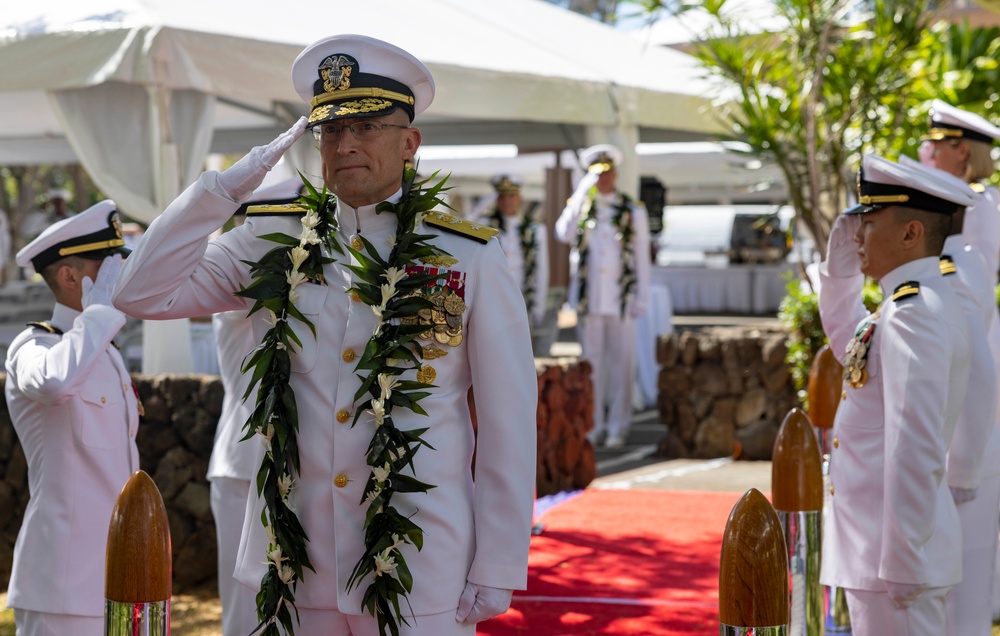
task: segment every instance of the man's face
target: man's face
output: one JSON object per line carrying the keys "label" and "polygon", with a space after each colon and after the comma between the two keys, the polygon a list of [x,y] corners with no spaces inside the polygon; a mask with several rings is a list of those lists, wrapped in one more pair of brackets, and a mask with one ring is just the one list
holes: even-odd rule
{"label": "man's face", "polygon": [[507,193],[503,194],[499,194],[497,200],[497,207],[504,216],[513,216],[517,213],[521,204],[521,197],[520,193]]}
{"label": "man's face", "polygon": [[599,192],[603,194],[609,194],[615,191],[618,173],[614,168],[599,175],[596,187]]}
{"label": "man's face", "polygon": [[862,273],[875,279],[879,279],[906,261],[902,248],[902,243],[906,230],[906,222],[900,219],[892,207],[860,215],[860,224],[854,238],[859,245],[858,252],[860,259]]}
{"label": "man's face", "polygon": [[[404,162],[413,158],[421,140],[420,132],[416,128],[384,127],[377,137],[365,140],[359,139],[347,128],[343,128],[338,136],[322,136],[319,142],[324,180],[329,190],[345,203],[355,208],[378,203],[386,199],[398,190],[401,184]],[[329,123],[347,126],[359,121],[407,126],[409,120],[401,110],[386,116],[342,119]]]}

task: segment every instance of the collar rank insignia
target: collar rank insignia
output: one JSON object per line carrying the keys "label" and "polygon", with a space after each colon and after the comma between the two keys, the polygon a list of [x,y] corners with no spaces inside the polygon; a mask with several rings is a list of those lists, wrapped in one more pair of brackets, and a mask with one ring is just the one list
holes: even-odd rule
{"label": "collar rank insignia", "polygon": [[894,291],[891,298],[892,302],[899,302],[899,301],[919,294],[920,283],[916,281],[907,281],[898,286]]}
{"label": "collar rank insignia", "polygon": [[939,263],[940,273],[945,276],[956,274],[957,269],[951,256],[947,255],[941,255]]}
{"label": "collar rank insignia", "polygon": [[861,388],[866,384],[868,377],[868,372],[866,367],[867,357],[880,313],[880,310],[865,318],[859,325],[853,338],[848,344],[844,363],[843,380],[853,388]]}

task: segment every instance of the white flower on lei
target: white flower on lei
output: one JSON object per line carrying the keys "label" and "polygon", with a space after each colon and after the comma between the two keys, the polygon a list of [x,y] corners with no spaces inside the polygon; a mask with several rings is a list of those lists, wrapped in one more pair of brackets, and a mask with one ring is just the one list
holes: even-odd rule
{"label": "white flower on lei", "polygon": [[382,401],[387,400],[391,395],[392,390],[399,385],[399,381],[396,376],[382,373],[378,375],[378,381],[380,388]]}
{"label": "white flower on lei", "polygon": [[374,557],[375,563],[375,570],[373,576],[377,577],[383,574],[391,574],[396,568],[395,557],[390,555],[392,549],[390,546]]}
{"label": "white flower on lei", "polygon": [[294,246],[290,252],[290,259],[294,270],[298,270],[308,257],[309,252],[301,246]]}
{"label": "white flower on lei", "polygon": [[372,472],[377,484],[382,484],[386,482],[391,472],[390,464],[386,462],[383,467],[373,466],[372,468]]}
{"label": "white flower on lei", "polygon": [[286,280],[293,290],[307,280],[307,276],[296,269],[286,271]]}

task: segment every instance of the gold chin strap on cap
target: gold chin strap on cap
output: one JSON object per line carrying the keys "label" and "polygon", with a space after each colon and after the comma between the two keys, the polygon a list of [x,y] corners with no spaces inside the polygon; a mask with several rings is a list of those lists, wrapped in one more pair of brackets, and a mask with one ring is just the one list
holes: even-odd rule
{"label": "gold chin strap on cap", "polygon": [[62,248],[59,251],[59,255],[63,257],[76,254],[124,246],[125,242],[121,239],[112,239],[112,240],[97,242]]}
{"label": "gold chin strap on cap", "polygon": [[880,195],[874,196],[864,195],[859,197],[858,202],[864,205],[868,205],[886,203],[903,203],[909,201],[909,195],[903,194],[897,195]]}
{"label": "gold chin strap on cap", "polygon": [[412,105],[414,104],[414,98],[408,95],[375,87],[367,88],[354,88],[350,89],[324,93],[313,98],[310,103],[312,108],[330,101],[345,99],[356,97],[380,97]]}

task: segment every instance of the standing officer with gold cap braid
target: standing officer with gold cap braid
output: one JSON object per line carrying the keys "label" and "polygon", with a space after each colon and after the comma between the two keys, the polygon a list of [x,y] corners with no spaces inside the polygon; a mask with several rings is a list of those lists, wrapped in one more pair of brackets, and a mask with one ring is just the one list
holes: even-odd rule
{"label": "standing officer with gold cap braid", "polygon": [[56,298],[51,320],[32,324],[14,339],[7,351],[5,395],[9,411],[27,462],[30,497],[16,543],[6,605],[13,608],[18,636],[104,635],[105,557],[110,519],[119,493],[140,464],[135,438],[139,423],[138,393],[113,339],[125,323],[125,315],[111,304],[111,293],[126,254],[120,218],[114,202],[107,200],[50,226],[17,253],[17,265],[38,271]]}
{"label": "standing officer with gold cap braid", "polygon": [[[946,631],[945,596],[962,577],[961,530],[957,509],[945,475],[948,452],[968,385],[971,351],[966,318],[953,288],[941,274],[939,258],[955,213],[974,203],[970,191],[874,155],[864,155],[859,181],[858,204],[838,217],[830,236],[827,258],[821,266],[820,316],[831,347],[844,365],[843,401],[836,414],[829,467],[830,503],[824,522],[821,583],[845,589],[854,636],[939,636]],[[868,313],[860,299],[865,275],[877,279],[886,299],[874,313]]]}
{"label": "standing officer with gold cap braid", "polygon": [[[267,635],[293,630],[302,636],[391,633],[390,619],[404,636],[472,636],[476,623],[506,611],[514,590],[526,587],[535,469],[535,433],[537,382],[524,303],[493,230],[443,213],[431,186],[420,187],[407,167],[423,138],[412,122],[434,99],[434,82],[428,69],[409,53],[384,41],[360,35],[336,35],[308,45],[292,66],[292,81],[311,112],[268,146],[259,146],[223,173],[207,171],[149,226],[116,287],[116,305],[147,319],[166,319],[267,306],[249,316],[261,353],[282,362],[266,371],[254,413],[281,414],[258,421],[258,464],[266,474],[264,494],[250,493],[235,576],[246,585],[261,588],[257,607]],[[317,137],[324,181],[337,201],[316,194],[296,205],[248,211],[248,222],[209,241],[308,126]],[[286,442],[294,432],[300,465],[292,472],[273,474],[290,449]],[[472,471],[474,439],[467,394],[475,386],[480,451]],[[288,594],[294,594],[294,614],[288,611]]]}
{"label": "standing officer with gold cap braid", "polygon": [[606,447],[622,447],[629,429],[632,410],[632,385],[635,372],[635,320],[646,311],[649,293],[650,269],[650,238],[645,207],[617,189],[617,167],[622,161],[622,152],[615,146],[601,143],[582,152],[581,160],[587,171],[555,224],[555,235],[558,240],[571,245],[570,265],[572,276],[568,300],[578,313],[578,330],[583,356],[591,362],[594,391],[594,427],[587,437],[596,445],[603,437]]}

